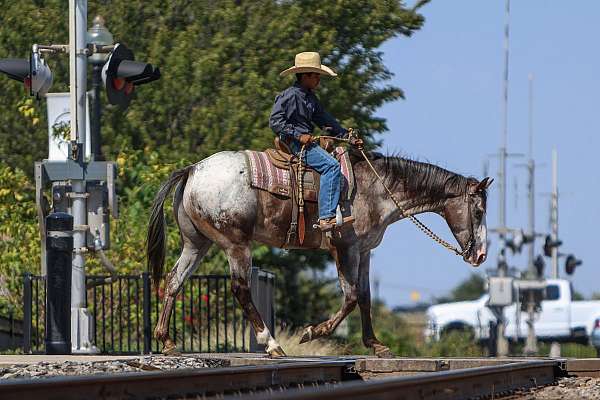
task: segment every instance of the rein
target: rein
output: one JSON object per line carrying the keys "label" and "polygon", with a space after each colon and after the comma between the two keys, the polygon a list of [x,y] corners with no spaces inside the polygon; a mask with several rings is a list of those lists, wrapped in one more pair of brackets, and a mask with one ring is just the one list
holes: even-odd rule
{"label": "rein", "polygon": [[[473,246],[474,236],[473,230],[471,224],[471,237],[465,249],[461,251],[459,249],[443,239],[436,234],[428,227],[413,215],[407,215],[401,206],[398,200],[390,189],[389,189],[384,180],[376,170],[368,158],[362,147],[357,147],[357,148],[373,172],[381,183],[400,212],[402,216],[406,217],[424,233],[433,240],[458,256],[463,256],[469,253]],[[330,139],[350,143],[351,139],[349,138],[340,138],[332,136],[322,135],[318,136],[314,136],[314,140],[321,138]],[[352,136],[352,132],[350,129],[350,136]],[[470,216],[470,206],[469,208],[469,218]]]}

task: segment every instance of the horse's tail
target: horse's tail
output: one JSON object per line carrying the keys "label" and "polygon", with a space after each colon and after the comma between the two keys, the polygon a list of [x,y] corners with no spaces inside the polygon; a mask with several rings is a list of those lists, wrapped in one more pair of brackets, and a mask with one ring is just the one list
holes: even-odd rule
{"label": "horse's tail", "polygon": [[175,186],[180,182],[184,185],[186,184],[190,170],[195,166],[193,164],[172,172],[167,181],[162,185],[155,198],[152,207],[149,223],[146,243],[147,255],[147,263],[148,271],[152,271],[152,280],[156,283],[160,282],[162,274],[166,251],[165,222],[163,206],[166,198]]}

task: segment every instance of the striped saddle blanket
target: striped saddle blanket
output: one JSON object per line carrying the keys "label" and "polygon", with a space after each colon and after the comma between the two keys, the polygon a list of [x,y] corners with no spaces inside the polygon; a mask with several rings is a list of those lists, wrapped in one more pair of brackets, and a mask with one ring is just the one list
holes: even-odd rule
{"label": "striped saddle blanket", "polygon": [[[273,163],[267,152],[261,152],[246,150],[245,152],[248,162],[250,168],[251,186],[260,189],[285,197],[291,197],[291,183],[290,172],[288,168],[281,168]],[[347,151],[342,147],[337,147],[332,154],[340,163],[342,175],[341,184],[341,192],[340,201],[349,200],[353,193],[354,189],[354,178],[349,155]],[[304,199],[307,201],[318,202],[319,180],[319,174],[311,168],[306,167],[304,175]],[[274,152],[270,148],[268,151]]]}

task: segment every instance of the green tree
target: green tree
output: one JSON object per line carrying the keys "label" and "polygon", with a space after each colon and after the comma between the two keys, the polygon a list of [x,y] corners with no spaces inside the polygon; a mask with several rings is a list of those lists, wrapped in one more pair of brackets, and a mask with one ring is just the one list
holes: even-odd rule
{"label": "green tree", "polygon": [[[271,143],[273,135],[268,126],[268,117],[275,95],[291,83],[293,78],[279,78],[278,73],[291,64],[295,53],[316,48],[341,76],[324,82],[319,94],[326,107],[346,125],[356,127],[369,138],[386,130],[385,120],[374,115],[378,106],[404,96],[400,89],[386,83],[391,74],[382,61],[382,54],[378,49],[383,42],[397,35],[409,36],[423,24],[423,17],[399,1],[343,1],[327,2],[311,0],[301,2],[279,1],[217,1],[199,0],[190,2],[149,0],[89,2],[89,15],[101,14],[107,17],[107,25],[117,41],[125,43],[134,50],[137,59],[149,61],[160,67],[163,74],[162,80],[138,88],[138,97],[125,112],[109,105],[104,108],[103,149],[109,158],[114,158],[125,143],[133,149],[148,147],[159,150],[163,161],[196,160],[223,149],[263,148]],[[0,1],[3,11],[0,21],[0,57],[27,57],[32,43],[68,43],[67,5],[56,0],[43,2],[26,0],[19,3]],[[0,152],[8,163],[30,173],[33,161],[44,158],[46,151],[45,103],[41,101],[32,105],[38,116],[35,123],[16,112],[26,95],[22,85],[5,83],[0,101],[3,122],[0,128]],[[55,76],[53,91],[66,91],[68,86],[68,58],[56,55],[48,57]]]}
{"label": "green tree", "polygon": [[[145,60],[161,67],[162,77],[159,81],[137,88],[137,97],[125,112],[104,102],[102,149],[107,158],[119,161],[119,195],[121,199],[121,219],[114,222],[112,256],[121,271],[144,270],[144,260],[139,251],[144,239],[149,206],[159,184],[175,167],[194,162],[220,150],[261,149],[272,144],[273,135],[268,126],[268,118],[275,95],[293,82],[291,78],[281,79],[278,74],[292,63],[296,52],[316,49],[340,77],[324,80],[319,95],[326,108],[345,125],[358,128],[370,143],[377,144],[377,135],[387,130],[385,120],[376,116],[375,111],[383,104],[403,97],[402,91],[388,82],[392,74],[382,62],[381,43],[398,35],[409,36],[423,25],[424,19],[416,10],[427,1],[420,1],[410,9],[402,1],[384,0],[361,1],[347,0],[328,2],[309,0],[300,2],[272,0],[255,1],[223,0],[168,1],[160,0],[117,0],[109,2],[89,2],[89,15],[102,14],[116,40],[133,48],[137,60]],[[289,324],[298,325],[327,317],[334,300],[331,281],[320,278],[329,257],[321,253],[285,252],[257,245],[254,251],[256,265],[277,271],[280,308],[277,314]],[[22,85],[4,80],[0,100],[0,150],[3,166],[24,177],[32,178],[34,161],[44,159],[47,153],[47,127],[45,102],[28,99]],[[0,0],[0,58],[27,57],[33,43],[68,43],[68,4],[57,0],[12,2]],[[52,91],[68,91],[68,57],[56,55],[48,57],[55,81]],[[226,270],[224,256],[213,249],[201,267],[203,271]],[[37,230],[34,211],[19,223],[11,213],[2,215],[1,225],[25,224],[32,232]],[[179,247],[177,231],[171,227],[168,234],[168,263],[172,265]],[[7,189],[28,192],[22,195],[31,196],[31,190],[11,182]],[[35,260],[37,250],[33,244],[29,260]],[[91,259],[91,270],[99,266]]]}
{"label": "green tree", "polygon": [[461,282],[454,288],[452,290],[450,295],[445,297],[441,297],[437,299],[437,303],[473,300],[477,299],[485,293],[485,279],[477,274],[471,274],[468,278]]}

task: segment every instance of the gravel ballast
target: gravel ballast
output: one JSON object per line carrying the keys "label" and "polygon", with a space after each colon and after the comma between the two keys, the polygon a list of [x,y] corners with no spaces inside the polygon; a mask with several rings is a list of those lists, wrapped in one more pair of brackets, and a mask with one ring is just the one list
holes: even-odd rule
{"label": "gravel ballast", "polygon": [[539,400],[600,400],[600,378],[582,377],[567,377],[560,378],[556,384],[533,389],[523,392],[519,392],[498,398],[498,399]]}
{"label": "gravel ballast", "polygon": [[212,368],[228,366],[225,360],[183,356],[179,357],[155,356],[141,356],[138,358],[130,359],[88,362],[65,361],[61,362],[41,362],[29,365],[17,364],[8,367],[0,368],[0,379],[23,378],[43,378],[57,376],[69,376],[103,374],[126,372],[157,371],[163,371],[179,369],[191,369]]}

